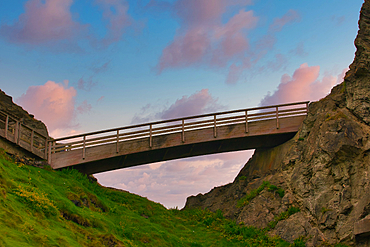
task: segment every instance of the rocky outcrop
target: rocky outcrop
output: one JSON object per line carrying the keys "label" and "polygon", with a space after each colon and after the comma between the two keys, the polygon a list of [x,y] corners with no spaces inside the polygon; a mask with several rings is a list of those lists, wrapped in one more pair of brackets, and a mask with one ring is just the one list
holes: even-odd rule
{"label": "rocky outcrop", "polygon": [[48,133],[47,128],[44,123],[40,121],[35,119],[33,115],[30,114],[21,107],[17,105],[13,102],[12,97],[7,95],[1,89],[0,92],[0,111],[3,111],[15,118],[22,121],[21,122],[21,123],[32,128],[41,134],[45,135],[43,136],[48,136]]}
{"label": "rocky outcrop", "polygon": [[[359,25],[360,29],[355,44],[357,49],[355,59],[346,75],[343,83],[333,88],[329,95],[319,101],[310,104],[308,114],[296,136],[290,141],[272,149],[256,150],[253,156],[240,172],[233,183],[215,188],[207,194],[189,197],[185,207],[190,208],[199,207],[214,210],[221,209],[226,216],[239,222],[258,227],[265,227],[280,214],[292,206],[300,208],[300,212],[280,221],[268,232],[272,235],[278,235],[290,242],[299,237],[305,236],[307,246],[315,246],[326,244],[342,243],[359,246],[370,246],[370,239],[365,231],[358,235],[354,230],[355,226],[362,229],[367,229],[370,215],[370,35],[370,1],[366,0],[361,11]],[[238,207],[238,201],[246,195],[260,186],[264,180],[281,188],[285,191],[283,198],[274,191],[264,190],[246,204]]]}
{"label": "rocky outcrop", "polygon": [[[28,156],[37,157],[44,153],[45,148],[45,137],[48,137],[48,133],[47,128],[44,123],[36,119],[21,107],[12,102],[12,98],[0,90],[0,129],[1,133],[0,142],[0,147],[6,151],[11,154],[15,154],[23,156]],[[6,119],[6,115],[10,116],[8,120],[8,127],[7,138],[5,138],[5,131],[4,133]],[[33,153],[30,152],[30,145],[32,137],[31,137],[33,129],[37,133],[33,135]],[[18,135],[19,142],[17,146],[15,143],[15,135]],[[18,132],[17,133],[18,126],[22,126]],[[20,123],[21,125],[17,124]]]}

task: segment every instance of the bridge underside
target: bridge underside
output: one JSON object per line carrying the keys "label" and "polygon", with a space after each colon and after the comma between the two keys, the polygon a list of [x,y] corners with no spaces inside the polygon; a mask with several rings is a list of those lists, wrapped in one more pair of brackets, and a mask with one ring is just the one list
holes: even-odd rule
{"label": "bridge underside", "polygon": [[153,139],[145,138],[124,141],[117,143],[113,142],[108,144],[88,147],[84,153],[82,149],[76,149],[69,151],[56,152],[51,155],[51,164],[54,169],[59,169],[67,167],[72,167],[79,170],[84,173],[91,174],[117,169],[163,161],[226,152],[253,149],[274,147],[287,141],[293,137],[298,130],[305,116],[298,116],[280,119],[278,129],[276,119],[272,119],[249,123],[247,133],[245,123],[222,126],[217,127],[217,131],[213,128],[208,128],[193,130],[185,132],[184,138],[180,132],[159,136],[153,136]]}
{"label": "bridge underside", "polygon": [[273,147],[281,144],[292,138],[296,132],[289,132],[291,133],[276,134],[272,135],[254,136],[238,138],[219,140],[208,142],[184,145],[135,153],[114,157],[102,160],[98,160],[80,164],[74,166],[72,167],[86,174],[93,174],[112,170],[157,162],[203,155],[252,149]]}

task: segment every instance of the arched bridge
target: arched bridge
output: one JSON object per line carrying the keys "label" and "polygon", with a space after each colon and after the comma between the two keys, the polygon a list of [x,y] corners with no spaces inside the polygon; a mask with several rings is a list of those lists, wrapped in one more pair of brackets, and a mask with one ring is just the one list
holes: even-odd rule
{"label": "arched bridge", "polygon": [[28,134],[22,134],[29,137],[28,146],[19,138],[22,126],[18,123],[10,127],[8,116],[5,121],[0,120],[0,135],[19,144],[23,143],[23,147],[43,158],[47,159],[52,168],[57,169],[68,167],[72,167],[88,174],[92,174],[117,169],[162,161],[224,152],[271,147],[281,144],[292,138],[298,130],[307,113],[309,102],[293,103],[221,112],[154,122],[93,132],[56,139],[42,140],[35,146],[35,132],[31,129]]}

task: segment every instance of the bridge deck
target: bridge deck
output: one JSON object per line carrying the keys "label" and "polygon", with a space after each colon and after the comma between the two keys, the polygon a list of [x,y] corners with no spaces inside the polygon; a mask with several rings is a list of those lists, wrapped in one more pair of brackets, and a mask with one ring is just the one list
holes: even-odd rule
{"label": "bridge deck", "polygon": [[292,138],[299,128],[307,112],[308,102],[297,103],[247,109],[209,114],[125,127],[95,132],[58,139],[50,141],[48,158],[49,162],[54,169],[58,169],[71,166],[87,174],[97,173],[122,168],[162,161],[208,154],[276,146]]}
{"label": "bridge deck", "polygon": [[187,117],[99,131],[56,139],[46,137],[6,113],[0,111],[0,136],[22,148],[42,158],[47,159],[52,168],[57,169],[68,167],[73,167],[87,174],[97,173],[127,167],[174,159],[217,153],[250,149],[272,147],[280,144],[292,138],[299,128],[307,113],[308,101],[288,104],[253,108]]}

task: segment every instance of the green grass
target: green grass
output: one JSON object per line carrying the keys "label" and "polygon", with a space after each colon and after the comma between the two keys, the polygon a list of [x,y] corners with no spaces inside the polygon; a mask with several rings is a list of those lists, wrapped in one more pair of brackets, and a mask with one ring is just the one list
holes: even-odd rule
{"label": "green grass", "polygon": [[284,197],[285,193],[285,191],[281,188],[279,188],[276,186],[269,183],[271,182],[267,181],[263,181],[261,185],[258,188],[251,191],[243,197],[237,202],[237,207],[242,207],[248,205],[250,201],[256,197],[257,197],[266,187],[268,191],[272,192],[276,192],[281,198]]}
{"label": "green grass", "polygon": [[[97,183],[89,180],[87,176],[74,170],[53,171],[49,169],[41,169],[16,163],[0,149],[0,246],[137,246],[294,246],[276,237],[269,237],[264,229],[244,226],[224,218],[221,211],[213,212],[197,209],[179,211],[175,209],[168,210],[161,205],[127,192],[103,187]],[[275,191],[275,187],[268,187]]]}
{"label": "green grass", "polygon": [[296,207],[291,206],[287,211],[283,212],[276,216],[274,220],[270,222],[269,223],[266,229],[267,231],[271,229],[275,228],[276,224],[280,221],[286,219],[290,216],[296,213],[300,212],[300,209]]}

